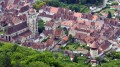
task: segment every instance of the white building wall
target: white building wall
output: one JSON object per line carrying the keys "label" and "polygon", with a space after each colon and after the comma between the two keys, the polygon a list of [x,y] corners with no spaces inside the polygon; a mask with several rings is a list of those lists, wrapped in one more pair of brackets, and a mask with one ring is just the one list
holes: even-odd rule
{"label": "white building wall", "polygon": [[90,49],[90,54],[93,59],[95,59],[95,57],[98,57],[98,50],[94,50]]}

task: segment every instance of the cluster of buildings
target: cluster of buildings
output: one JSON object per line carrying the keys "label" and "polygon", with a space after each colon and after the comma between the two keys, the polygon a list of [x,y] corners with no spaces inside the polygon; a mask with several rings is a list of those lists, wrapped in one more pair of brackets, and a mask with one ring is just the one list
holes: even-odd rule
{"label": "cluster of buildings", "polygon": [[[42,51],[46,50],[47,49],[53,51],[59,50],[60,48],[60,46],[66,46],[67,43],[70,35],[74,38],[74,41],[82,43],[86,43],[90,48],[90,55],[94,60],[96,56],[97,57],[101,56],[106,52],[113,48],[114,45],[118,46],[118,45],[120,41],[120,23],[118,19],[111,19],[103,17],[93,14],[88,14],[75,12],[70,10],[66,8],[46,6],[46,5],[41,8],[40,8],[39,12],[36,12],[36,10],[32,8],[31,4],[34,3],[34,0],[1,0],[0,3],[0,31],[4,32],[2,33],[4,34],[0,34],[0,41],[2,41],[16,43],[22,44],[24,46],[30,47],[37,50]],[[38,24],[37,20],[43,20],[45,23],[45,30],[40,34],[38,34]],[[73,57],[71,54],[70,55]],[[67,35],[66,33],[67,31]]]}

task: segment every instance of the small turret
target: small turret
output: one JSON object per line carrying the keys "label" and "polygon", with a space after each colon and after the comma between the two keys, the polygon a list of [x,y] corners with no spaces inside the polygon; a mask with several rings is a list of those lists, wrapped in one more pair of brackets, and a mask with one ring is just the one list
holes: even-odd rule
{"label": "small turret", "polygon": [[98,56],[98,51],[99,43],[96,41],[94,41],[90,46],[90,54],[93,59],[96,59],[94,58]]}

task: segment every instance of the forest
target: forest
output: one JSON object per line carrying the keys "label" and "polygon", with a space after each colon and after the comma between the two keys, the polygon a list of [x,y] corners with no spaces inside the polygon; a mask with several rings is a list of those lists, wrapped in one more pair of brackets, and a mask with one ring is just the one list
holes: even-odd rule
{"label": "forest", "polygon": [[[72,62],[69,57],[70,56],[66,56],[62,53],[64,52],[52,52],[48,51],[40,52],[33,49],[22,46],[17,45],[19,44],[4,43],[0,43],[0,67],[90,67],[90,63],[87,63],[87,60],[88,58],[84,56],[77,55],[76,54],[74,59]],[[105,56],[105,59],[101,60],[102,59],[97,59],[101,62],[99,66],[100,67],[120,67],[120,52],[113,52],[113,51],[109,53]]]}
{"label": "forest", "polygon": [[89,10],[89,6],[92,6],[97,5],[98,6],[102,4],[103,2],[102,1],[104,0],[48,0],[40,1],[42,0],[37,0],[35,5],[34,3],[33,6],[33,7],[38,10],[44,5],[47,5],[57,7],[61,7],[68,8],[76,12],[89,13],[90,9]]}
{"label": "forest", "polygon": [[22,46],[16,45],[17,44],[5,43],[0,43],[0,67],[88,67],[88,64],[85,63],[86,59],[86,57],[76,57],[79,59],[75,60],[78,62],[76,63],[77,62],[72,62],[69,57],[70,56],[64,56],[64,54],[60,52],[53,52],[53,53],[49,51],[40,52],[33,49]]}

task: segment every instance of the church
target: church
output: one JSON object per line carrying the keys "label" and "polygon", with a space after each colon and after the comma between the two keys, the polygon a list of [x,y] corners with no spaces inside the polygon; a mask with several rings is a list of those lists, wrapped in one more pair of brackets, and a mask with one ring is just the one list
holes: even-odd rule
{"label": "church", "polygon": [[38,25],[36,21],[37,17],[37,13],[35,9],[31,8],[25,13],[26,17],[27,20],[25,21],[23,21],[15,25],[13,25],[7,26],[5,33],[5,35],[4,35],[6,40],[14,43],[23,43],[30,40],[34,39],[34,38],[38,32]]}

